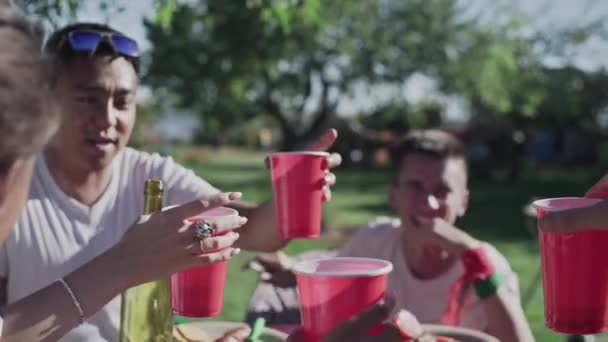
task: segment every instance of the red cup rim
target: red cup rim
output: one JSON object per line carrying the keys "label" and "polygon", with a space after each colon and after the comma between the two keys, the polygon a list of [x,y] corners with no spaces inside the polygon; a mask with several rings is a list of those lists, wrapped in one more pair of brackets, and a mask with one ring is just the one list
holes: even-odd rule
{"label": "red cup rim", "polygon": [[[235,216],[239,215],[238,211],[232,208],[226,207],[220,206],[222,207],[217,207],[207,210],[189,218],[189,219],[204,218],[217,218]],[[217,213],[217,215],[213,216],[208,216],[209,213]]]}
{"label": "red cup rim", "polygon": [[320,156],[324,156],[328,157],[330,155],[328,152],[318,151],[292,151],[288,152],[275,152],[270,154],[271,156],[276,155],[305,155]]}
{"label": "red cup rim", "polygon": [[[211,209],[210,209],[200,213],[197,215],[189,217],[183,220],[183,223],[187,224],[192,222],[197,219],[201,218],[206,219],[204,218],[211,219],[216,219],[226,217],[236,216],[239,214],[238,211],[232,208],[226,207],[216,207]],[[214,211],[221,211],[225,212],[225,214],[216,216],[207,217],[206,218],[205,213],[211,212]],[[163,211],[178,206],[176,205],[175,205],[163,208]]]}
{"label": "red cup rim", "polygon": [[[562,200],[575,201],[588,202],[588,204],[580,206],[581,207],[592,205],[603,200],[598,198],[578,197],[557,197],[553,198],[540,199],[533,202],[532,206],[537,209],[541,209],[551,211],[557,211],[571,209],[569,208],[560,208],[555,206],[551,206],[550,203],[553,201],[564,201]],[[575,208],[577,207],[572,207]]]}
{"label": "red cup rim", "polygon": [[[217,216],[214,217],[229,216],[233,216],[238,215],[238,211],[235,209],[227,207],[221,206],[222,207],[217,207],[204,211],[197,215],[191,217],[199,217],[204,215],[202,214],[212,211],[217,211],[221,210],[226,212],[227,213],[225,215]],[[162,208],[162,211],[170,210],[171,209],[180,206],[178,205],[171,205]]]}
{"label": "red cup rim", "polygon": [[[325,277],[351,277],[355,276],[360,277],[374,277],[387,274],[393,270],[393,266],[391,262],[384,260],[372,258],[342,257],[336,257],[332,258],[324,258],[298,262],[293,266],[293,270],[296,274]],[[374,270],[360,270],[338,271],[315,271],[314,268],[319,263],[327,260],[338,261],[342,260],[347,261],[364,261],[370,263],[374,263],[378,265],[378,268]]]}

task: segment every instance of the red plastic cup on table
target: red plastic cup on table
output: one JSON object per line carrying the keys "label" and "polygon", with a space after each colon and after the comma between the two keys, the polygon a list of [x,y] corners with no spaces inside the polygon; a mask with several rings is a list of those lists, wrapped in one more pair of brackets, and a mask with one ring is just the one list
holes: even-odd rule
{"label": "red plastic cup on table", "polygon": [[[224,261],[215,263],[191,268],[180,271],[170,276],[171,307],[174,314],[187,317],[209,317],[217,315],[222,311],[225,285],[226,281],[228,266],[228,261]],[[237,216],[238,212],[234,209],[223,207],[219,207],[204,212],[194,217],[189,218],[185,221],[191,222],[202,219],[208,222],[217,222],[229,217]],[[213,236],[224,235],[231,231],[224,231]],[[205,253],[217,252],[217,251],[208,251]]]}
{"label": "red plastic cup on table", "polygon": [[349,318],[384,298],[386,294],[388,275],[393,269],[392,263],[383,260],[368,258],[351,258],[339,257],[327,259],[306,261],[295,264],[293,268],[296,276],[301,308],[302,325],[302,332],[306,342],[314,342],[319,341],[333,329]]}
{"label": "red plastic cup on table", "polygon": [[277,228],[282,239],[306,238],[315,238],[320,236],[324,178],[328,168],[327,159],[330,153],[322,152],[281,152],[270,154],[268,159],[271,175]]}
{"label": "red plastic cup on table", "polygon": [[[608,325],[608,231],[592,229],[601,227],[587,227],[591,230],[572,233],[563,234],[539,230],[539,238],[541,257],[544,293],[545,319],[546,325],[552,330],[563,333],[581,335],[598,333],[607,331]],[[538,220],[551,212],[589,206],[599,203],[600,199],[571,197],[573,198],[552,198],[535,201],[532,205],[536,208]]]}

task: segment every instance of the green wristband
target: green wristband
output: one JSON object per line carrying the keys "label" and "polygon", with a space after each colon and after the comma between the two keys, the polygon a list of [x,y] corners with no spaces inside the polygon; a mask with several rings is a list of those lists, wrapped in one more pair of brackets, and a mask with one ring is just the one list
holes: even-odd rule
{"label": "green wristband", "polygon": [[497,272],[493,272],[489,277],[483,280],[477,281],[474,285],[477,296],[481,299],[487,298],[495,294],[502,283],[502,279],[501,275]]}

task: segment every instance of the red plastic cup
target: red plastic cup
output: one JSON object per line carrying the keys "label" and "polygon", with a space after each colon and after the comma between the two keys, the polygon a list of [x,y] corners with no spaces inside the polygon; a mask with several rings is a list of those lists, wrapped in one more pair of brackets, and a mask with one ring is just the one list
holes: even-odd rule
{"label": "red plastic cup", "polygon": [[[228,261],[224,261],[182,270],[170,276],[170,290],[171,306],[173,313],[181,316],[198,318],[215,316],[222,311],[225,285],[228,267]],[[239,215],[237,211],[233,209],[224,207],[219,207],[207,211],[189,219],[186,221],[192,221],[200,219],[204,219],[210,222],[219,221],[223,218]],[[225,235],[230,231],[225,231],[215,235]],[[210,250],[208,253],[215,252]]]}
{"label": "red plastic cup", "polygon": [[388,275],[392,270],[393,266],[390,262],[382,260],[369,258],[340,258],[334,258],[301,262],[294,265],[300,299],[302,321],[303,325],[302,330],[306,342],[314,342],[318,341],[341,323],[373,304],[384,298],[386,293]]}
{"label": "red plastic cup", "polygon": [[326,160],[329,154],[325,152],[280,152],[270,154],[269,159],[276,216],[276,223],[279,234],[283,239],[306,238],[315,238],[320,236],[323,190],[323,180],[328,166]]}
{"label": "red plastic cup", "polygon": [[[541,255],[544,294],[545,320],[547,327],[558,332],[578,335],[593,334],[607,331],[608,325],[608,231],[590,230],[566,234],[561,234],[539,230],[539,239]],[[601,199],[585,198],[552,198],[535,201],[533,204],[537,211],[537,217],[540,218],[554,211],[590,206],[597,203]],[[591,229],[599,227],[588,227]]]}

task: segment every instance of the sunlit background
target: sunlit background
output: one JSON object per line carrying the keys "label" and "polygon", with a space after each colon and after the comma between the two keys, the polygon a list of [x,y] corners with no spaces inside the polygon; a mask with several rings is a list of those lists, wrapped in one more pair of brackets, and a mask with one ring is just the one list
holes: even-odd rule
{"label": "sunlit background", "polygon": [[[544,327],[542,297],[534,220],[526,215],[526,205],[535,197],[578,195],[608,170],[608,72],[607,26],[608,2],[597,0],[575,1],[558,0],[494,1],[472,0],[353,0],[129,1],[40,1],[12,1],[48,31],[73,21],[105,22],[138,40],[144,52],[137,129],[131,145],[143,149],[172,155],[221,189],[243,191],[248,200],[267,201],[271,190],[262,161],[266,151],[296,149],[328,127],[337,127],[341,134],[335,149],[346,159],[338,174],[334,200],[325,207],[325,228],[345,232],[380,214],[391,214],[386,205],[387,148],[402,134],[413,128],[443,127],[465,140],[471,165],[471,209],[459,226],[496,245],[519,274],[523,305],[538,341],[566,340]],[[225,308],[219,319],[243,320],[248,297],[256,284],[256,275],[239,270],[251,253],[232,261]],[[290,253],[339,245],[339,237],[327,240],[294,242],[286,251]]]}

